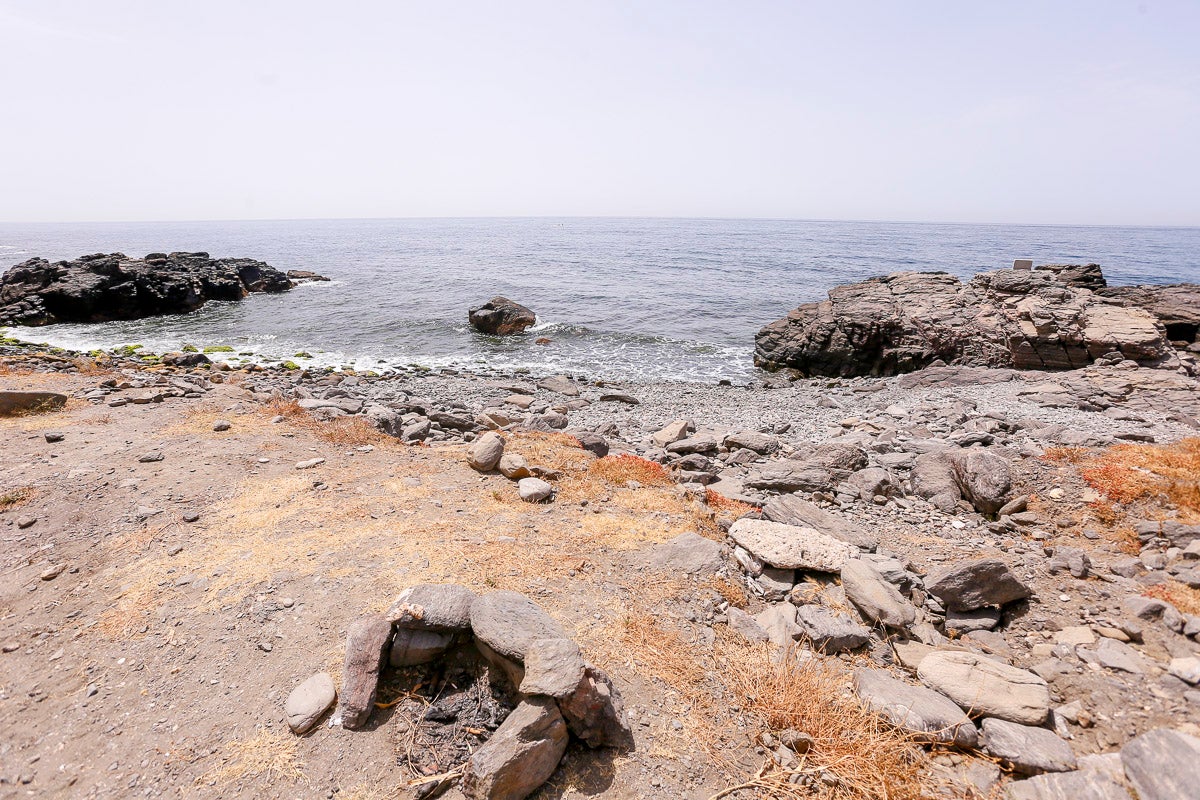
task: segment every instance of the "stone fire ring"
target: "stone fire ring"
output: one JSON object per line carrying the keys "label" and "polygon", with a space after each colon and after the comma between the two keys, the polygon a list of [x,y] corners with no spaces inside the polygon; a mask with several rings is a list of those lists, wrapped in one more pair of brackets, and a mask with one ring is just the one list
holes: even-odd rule
{"label": "stone fire ring", "polygon": [[633,739],[620,695],[604,671],[584,661],[578,646],[555,620],[526,596],[512,591],[496,591],[481,595],[457,584],[420,584],[404,590],[385,614],[364,616],[352,623],[348,630],[342,688],[332,723],[354,730],[365,726],[375,705],[380,673],[385,666],[408,667],[435,663],[455,644],[470,640],[491,668],[500,670],[516,689],[518,705],[462,768],[461,791],[472,800],[522,800],[548,780],[558,765],[572,735],[592,748],[609,747],[632,750]]}

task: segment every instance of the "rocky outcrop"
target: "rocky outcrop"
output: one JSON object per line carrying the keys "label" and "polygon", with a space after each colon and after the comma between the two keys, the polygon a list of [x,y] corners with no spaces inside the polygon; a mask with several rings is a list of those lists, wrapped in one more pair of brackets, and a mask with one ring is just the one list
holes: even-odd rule
{"label": "rocky outcrop", "polygon": [[791,368],[812,376],[892,375],[914,371],[939,361],[966,366],[1061,370],[1079,368],[1113,352],[1144,365],[1160,365],[1171,356],[1167,330],[1152,312],[1115,298],[1097,294],[1105,282],[1097,265],[1056,265],[1030,270],[1007,269],[979,274],[965,284],[949,273],[901,272],[831,289],[828,301],[804,304],[756,334],[755,364],[766,369]]}
{"label": "rocky outcrop", "polygon": [[191,312],[210,300],[237,301],[254,292],[278,293],[293,288],[293,282],[282,273],[263,262],[251,259],[213,259],[205,252],[178,252],[169,254],[154,253],[138,260],[120,253],[87,255],[71,261],[50,262],[37,257],[10,268],[0,279],[0,325],[22,325],[37,326],[63,322],[96,322]]}
{"label": "rocky outcrop", "polygon": [[519,333],[535,324],[536,317],[533,311],[526,307],[501,296],[497,296],[481,306],[469,310],[469,321],[471,326],[481,332],[492,335],[507,335]]}
{"label": "rocky outcrop", "polygon": [[1144,309],[1153,315],[1165,328],[1169,340],[1180,343],[1194,343],[1200,340],[1200,284],[1177,284],[1161,286],[1142,285],[1104,288],[1097,291],[1101,296],[1118,300],[1126,304]]}

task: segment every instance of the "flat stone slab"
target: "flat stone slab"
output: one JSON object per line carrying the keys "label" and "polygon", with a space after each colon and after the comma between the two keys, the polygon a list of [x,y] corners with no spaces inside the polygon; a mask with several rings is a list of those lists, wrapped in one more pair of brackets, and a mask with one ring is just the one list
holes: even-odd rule
{"label": "flat stone slab", "polygon": [[674,570],[688,574],[717,572],[723,564],[720,544],[693,532],[686,532],[666,542],[652,548],[646,558],[649,564],[660,568]]}
{"label": "flat stone slab", "polygon": [[916,621],[916,609],[870,562],[855,558],[847,561],[841,571],[842,585],[848,600],[869,620],[894,629],[904,629]]}
{"label": "flat stone slab", "polygon": [[848,560],[858,552],[856,548],[838,539],[821,533],[813,529],[762,520],[743,519],[738,520],[731,526],[729,534],[736,542],[763,562],[780,569],[798,569],[825,572],[839,572]]}
{"label": "flat stone slab", "polygon": [[850,520],[827,511],[812,503],[794,495],[779,495],[769,499],[763,508],[763,515],[767,520],[800,527],[807,527],[862,549],[875,551],[879,540],[860,526]]}
{"label": "flat stone slab", "polygon": [[1126,776],[1140,800],[1176,800],[1195,797],[1200,789],[1200,739],[1166,728],[1159,728],[1140,735],[1125,745],[1120,752]]}
{"label": "flat stone slab", "polygon": [[965,651],[938,651],[924,657],[917,668],[918,675],[927,686],[947,696],[971,715],[997,718],[1026,725],[1041,725],[1049,715],[1050,697],[1047,683],[1035,674]]}
{"label": "flat stone slab", "polygon": [[1031,590],[1016,578],[1008,566],[998,559],[985,558],[964,562],[948,567],[929,576],[926,582],[927,589],[948,608],[957,611],[971,611],[988,606],[998,606],[1031,596]]}
{"label": "flat stone slab", "polygon": [[816,650],[827,653],[832,653],[856,649],[865,645],[870,639],[870,631],[848,615],[815,605],[807,605],[796,608],[796,625],[800,628],[800,637],[809,639]]}
{"label": "flat stone slab", "polygon": [[525,656],[525,672],[519,687],[520,692],[525,695],[544,695],[560,699],[567,697],[577,689],[585,674],[585,664],[577,644],[569,639],[540,639],[532,642]]}
{"label": "flat stone slab", "polygon": [[352,622],[348,630],[343,672],[342,688],[336,721],[346,728],[353,730],[363,727],[370,717],[378,691],[379,676],[392,633],[392,623],[382,615],[369,615]]}
{"label": "flat stone slab", "polygon": [[470,610],[478,596],[475,592],[464,586],[456,584],[419,584],[402,590],[387,612],[385,617],[398,627],[416,630],[447,631],[464,631],[470,629]]}
{"label": "flat stone slab", "polygon": [[1127,790],[1118,782],[1109,776],[1089,771],[1077,771],[1062,773],[1050,773],[1009,783],[1005,787],[1005,800],[1133,800]]}
{"label": "flat stone slab", "polygon": [[495,591],[480,596],[473,604],[471,610],[471,626],[475,636],[498,654],[523,664],[527,653],[534,642],[541,639],[570,639],[562,626],[525,595],[510,591]]}
{"label": "flat stone slab", "polygon": [[1037,774],[1047,772],[1068,772],[1077,769],[1077,761],[1069,744],[1051,731],[1044,728],[1028,726],[997,719],[987,718],[982,723],[983,743],[989,753],[1007,762],[1015,772],[1026,774]]}
{"label": "flat stone slab", "polygon": [[879,669],[860,669],[854,673],[854,690],[867,707],[885,717],[895,726],[912,733],[921,741],[950,744],[969,749],[977,745],[978,733],[974,724],[958,706],[946,697],[926,687],[909,684],[892,676],[888,671]]}

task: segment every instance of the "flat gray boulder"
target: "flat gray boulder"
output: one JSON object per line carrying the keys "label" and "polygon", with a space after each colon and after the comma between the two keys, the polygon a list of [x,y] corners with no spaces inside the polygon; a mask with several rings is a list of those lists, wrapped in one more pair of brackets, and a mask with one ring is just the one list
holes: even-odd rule
{"label": "flat gray boulder", "polygon": [[555,701],[547,697],[533,697],[523,700],[509,715],[489,740],[472,755],[465,765],[461,788],[464,795],[472,800],[522,800],[534,792],[553,774],[566,749],[569,737],[567,726]]}
{"label": "flat gray boulder", "polygon": [[386,617],[398,627],[416,630],[445,631],[464,631],[470,628],[470,610],[477,597],[475,592],[464,586],[456,584],[419,584],[402,590],[386,613]]}
{"label": "flat gray boulder", "polygon": [[862,559],[853,558],[847,561],[841,571],[842,586],[849,601],[870,621],[895,629],[904,629],[916,621],[916,608],[870,563]]}
{"label": "flat gray boulder", "polygon": [[978,741],[978,733],[974,724],[957,705],[944,696],[926,687],[909,684],[892,676],[888,671],[879,669],[860,669],[854,673],[854,691],[869,709],[883,716],[894,725],[915,735],[919,741],[949,744],[968,749],[974,748]]}
{"label": "flat gray boulder", "polygon": [[829,512],[810,502],[795,495],[788,494],[771,497],[764,506],[762,512],[767,520],[795,526],[811,528],[859,548],[872,551],[877,547],[878,539],[860,526],[846,518]]}
{"label": "flat gray boulder", "polygon": [[719,570],[723,563],[720,544],[693,532],[686,532],[666,542],[652,548],[647,557],[648,562],[653,566],[689,574],[704,573],[713,573]]}
{"label": "flat gray boulder", "polygon": [[527,653],[534,642],[543,639],[566,639],[570,638],[560,625],[542,609],[526,596],[513,591],[495,591],[480,596],[471,606],[471,627],[476,637],[501,656],[523,664]]}
{"label": "flat gray boulder", "polygon": [[865,645],[870,639],[870,631],[848,615],[815,605],[807,605],[796,608],[796,625],[800,628],[800,637],[809,639],[816,650],[826,653],[833,653],[856,649]]}
{"label": "flat gray boulder", "polygon": [[285,701],[284,709],[290,729],[297,734],[306,733],[318,722],[320,718],[336,701],[336,691],[332,677],[328,673],[322,672],[312,676],[294,688]]}
{"label": "flat gray boulder", "polygon": [[1076,758],[1069,744],[1051,731],[1044,728],[1023,725],[999,719],[987,718],[982,721],[983,743],[989,754],[1005,761],[1015,772],[1023,774],[1038,774],[1048,772],[1068,772],[1077,769]]}
{"label": "flat gray boulder", "polygon": [[1129,742],[1121,749],[1120,754],[1125,773],[1139,800],[1178,800],[1182,798],[1195,798],[1200,790],[1200,739],[1166,728],[1159,728],[1140,735]]}
{"label": "flat gray boulder", "polygon": [[732,524],[729,533],[732,539],[760,560],[771,566],[781,569],[799,569],[824,572],[839,572],[848,560],[857,553],[857,549],[840,540],[812,529],[768,521],[743,518]]}
{"label": "flat gray boulder", "polygon": [[573,694],[584,677],[585,665],[579,647],[574,641],[565,638],[533,640],[526,654],[524,663],[525,671],[518,690],[524,695],[545,695],[560,699]]}
{"label": "flat gray boulder", "polygon": [[960,611],[971,611],[988,606],[1001,606],[1009,602],[1030,597],[1033,592],[1015,576],[1006,564],[995,558],[984,558],[959,563],[942,569],[930,575],[926,580],[926,588],[949,609]]}
{"label": "flat gray boulder", "polygon": [[1034,674],[968,651],[938,651],[924,656],[917,669],[918,676],[927,686],[947,696],[972,716],[993,717],[1027,725],[1041,725],[1049,714],[1050,698],[1047,682]]}
{"label": "flat gray boulder", "polygon": [[829,490],[833,485],[833,480],[829,471],[820,466],[803,462],[786,461],[772,463],[765,466],[758,472],[751,474],[744,483],[748,488],[784,492],[804,491],[809,492]]}
{"label": "flat gray boulder", "polygon": [[1005,784],[1005,800],[1133,800],[1126,789],[1117,781],[1108,775],[1087,771],[1049,773]]}

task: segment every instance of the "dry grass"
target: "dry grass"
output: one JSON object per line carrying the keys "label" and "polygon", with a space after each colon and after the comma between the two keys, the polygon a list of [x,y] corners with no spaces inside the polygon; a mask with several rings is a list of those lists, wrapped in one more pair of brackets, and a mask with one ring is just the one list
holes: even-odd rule
{"label": "dry grass", "polygon": [[701,588],[711,589],[732,606],[741,609],[747,608],[749,601],[747,590],[743,584],[726,576],[713,576],[701,584]]}
{"label": "dry grass", "polygon": [[1042,456],[1042,460],[1053,463],[1066,464],[1076,464],[1081,462],[1087,458],[1089,454],[1088,449],[1080,447],[1066,447],[1059,446],[1046,448]]}
{"label": "dry grass", "polygon": [[[685,751],[698,747],[733,774],[739,768],[728,761],[731,734],[739,729],[755,742],[766,732],[778,733],[790,729],[807,733],[815,740],[812,750],[787,770],[770,761],[750,779],[727,790],[730,796],[743,789],[768,798],[821,798],[835,800],[922,800],[935,794],[925,752],[905,733],[894,728],[859,704],[849,689],[849,675],[840,660],[815,658],[802,663],[793,655],[780,660],[771,645],[749,645],[721,633],[712,649],[702,649],[650,614],[631,612],[601,637],[620,663],[673,691],[686,707],[685,730],[677,747]],[[796,785],[789,781],[797,772],[812,779],[809,786]]]}
{"label": "dry grass", "polygon": [[24,504],[30,501],[35,495],[35,490],[31,487],[26,486],[0,491],[0,511],[4,511]]}
{"label": "dry grass", "polygon": [[248,781],[260,780],[269,785],[281,780],[308,784],[308,780],[302,769],[303,765],[298,756],[298,738],[288,733],[260,727],[253,738],[243,741],[230,741],[225,746],[222,764],[198,778],[196,783],[219,787],[235,784],[242,789]]}
{"label": "dry grass", "polygon": [[589,474],[595,478],[616,486],[627,486],[634,482],[641,486],[660,487],[669,486],[673,483],[667,470],[662,465],[650,460],[629,454],[620,454],[615,456],[607,456],[592,462],[588,469]]}
{"label": "dry grass", "polygon": [[[795,768],[764,769],[752,784],[774,798],[817,797],[833,800],[921,800],[933,794],[924,752],[907,734],[895,729],[860,704],[849,691],[845,668],[837,661],[815,658],[801,662],[792,655],[776,658],[770,645],[747,646],[726,641],[718,643],[723,657],[738,668],[725,670],[724,676],[735,699],[762,728],[776,733],[790,729],[810,734],[814,745]],[[813,779],[814,788],[793,785],[789,779],[798,772]]]}
{"label": "dry grass", "polygon": [[705,495],[707,504],[715,511],[726,513],[738,518],[760,511],[758,507],[741,501],[730,499],[711,489],[706,489]]}
{"label": "dry grass", "polygon": [[1180,518],[1186,522],[1200,521],[1200,438],[1193,437],[1168,445],[1142,444],[1124,444],[1111,447],[1080,465],[1080,474],[1086,482],[1112,502],[1128,505],[1142,501],[1167,501],[1178,509]]}
{"label": "dry grass", "polygon": [[275,399],[260,407],[260,412],[269,417],[282,416],[294,426],[306,430],[325,442],[340,446],[350,446],[377,445],[385,441],[395,442],[377,429],[366,418],[359,416],[338,417],[326,422],[318,420],[301,407],[296,400]]}
{"label": "dry grass", "polygon": [[1169,580],[1163,583],[1151,586],[1143,591],[1144,596],[1160,599],[1172,604],[1182,613],[1192,615],[1200,615],[1200,591],[1177,581]]}

